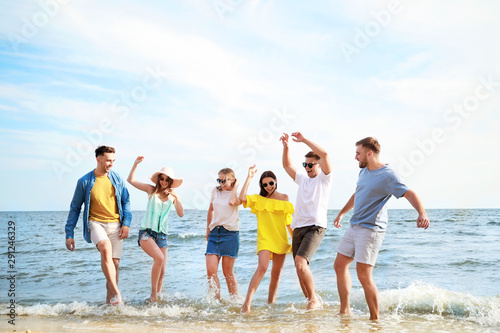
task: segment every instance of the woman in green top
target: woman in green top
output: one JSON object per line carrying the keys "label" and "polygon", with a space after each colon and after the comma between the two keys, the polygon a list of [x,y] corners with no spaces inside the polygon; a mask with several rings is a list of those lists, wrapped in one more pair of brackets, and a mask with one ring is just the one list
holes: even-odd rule
{"label": "woman in green top", "polygon": [[135,161],[127,180],[134,187],[147,193],[149,198],[146,211],[141,223],[138,239],[138,243],[145,252],[154,259],[151,275],[151,292],[150,301],[155,303],[158,299],[158,295],[162,289],[163,281],[167,260],[167,238],[168,216],[173,204],[179,217],[184,216],[184,210],[178,195],[174,189],[178,187],[182,184],[183,180],[174,178],[173,169],[165,167],[151,176],[151,180],[156,186],[136,181],[134,176],[137,165],[144,160],[144,156],[139,156]]}

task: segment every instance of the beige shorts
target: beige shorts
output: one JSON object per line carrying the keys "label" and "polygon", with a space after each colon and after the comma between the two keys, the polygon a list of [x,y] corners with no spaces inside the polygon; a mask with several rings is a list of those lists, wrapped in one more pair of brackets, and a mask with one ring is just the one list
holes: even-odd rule
{"label": "beige shorts", "polygon": [[101,222],[89,220],[88,222],[90,231],[91,241],[97,246],[98,243],[103,240],[110,240],[112,248],[112,258],[120,259],[121,257],[123,245],[123,239],[120,239],[119,235],[121,228],[120,222]]}
{"label": "beige shorts", "polygon": [[370,265],[374,267],[386,232],[377,232],[367,228],[354,225],[351,225],[345,233],[340,242],[337,249],[337,252],[345,256],[352,258],[357,262]]}

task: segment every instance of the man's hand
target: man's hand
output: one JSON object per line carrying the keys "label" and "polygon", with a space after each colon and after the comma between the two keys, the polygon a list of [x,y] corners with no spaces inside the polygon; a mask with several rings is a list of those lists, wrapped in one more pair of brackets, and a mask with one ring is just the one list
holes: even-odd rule
{"label": "man's hand", "polygon": [[66,241],[66,246],[68,250],[73,251],[75,250],[75,243],[73,238],[67,238]]}
{"label": "man's hand", "polygon": [[417,221],[417,227],[426,229],[430,226],[430,222],[427,216],[426,212],[422,203],[417,194],[412,190],[408,190],[404,195],[405,199],[406,198],[419,214]]}
{"label": "man's hand", "polygon": [[120,230],[119,236],[121,240],[122,239],[128,238],[130,232],[130,228],[127,226],[122,226]]}
{"label": "man's hand", "polygon": [[419,214],[419,216],[417,220],[417,226],[418,228],[422,228],[426,229],[430,226],[430,222],[426,214]]}
{"label": "man's hand", "polygon": [[289,135],[285,133],[283,133],[283,134],[280,138],[280,140],[285,148],[286,147],[288,146]]}
{"label": "man's hand", "polygon": [[292,138],[293,141],[298,142],[304,142],[305,140],[304,136],[299,132],[295,132],[291,134]]}
{"label": "man's hand", "polygon": [[341,226],[341,220],[343,216],[339,214],[334,221],[334,225],[336,228],[340,228]]}

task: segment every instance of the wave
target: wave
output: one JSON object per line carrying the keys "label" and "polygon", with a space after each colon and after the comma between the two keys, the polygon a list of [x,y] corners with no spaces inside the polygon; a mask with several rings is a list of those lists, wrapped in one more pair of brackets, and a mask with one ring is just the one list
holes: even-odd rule
{"label": "wave", "polygon": [[[196,298],[188,298],[178,294],[164,298],[159,303],[151,304],[144,300],[127,302],[124,306],[114,307],[107,305],[73,301],[69,303],[22,305],[18,305],[16,309],[18,315],[34,317],[49,317],[68,316],[84,318],[94,317],[104,319],[110,316],[117,315],[128,318],[133,321],[139,321],[149,318],[153,320],[170,321],[199,321],[210,322],[224,320],[229,320],[228,316],[238,320],[243,299],[239,299],[220,303],[212,300],[208,297]],[[381,291],[379,296],[381,317],[397,316],[402,317],[432,315],[445,319],[464,320],[483,326],[500,326],[500,296],[490,297],[477,297],[469,294],[450,291],[422,282],[415,282],[405,288]],[[254,304],[261,316],[279,316],[283,319],[272,319],[287,322],[287,316],[293,313],[302,312],[302,304],[295,302],[287,301],[272,306],[260,304]],[[351,299],[354,312],[361,316],[366,316],[367,310],[362,289],[355,289],[352,294]],[[338,312],[339,302],[326,300],[337,295],[322,295],[324,302],[323,314],[334,315]],[[3,309],[2,314],[8,314]],[[7,308],[2,305],[2,309]]]}
{"label": "wave", "polygon": [[449,265],[454,266],[469,266],[473,267],[482,266],[488,266],[491,264],[488,262],[483,260],[475,259],[465,259],[457,261],[453,262],[450,262]]}
{"label": "wave", "polygon": [[202,234],[194,232],[185,232],[187,233],[169,234],[168,237],[184,239],[188,239],[205,237],[205,234]]}
{"label": "wave", "polygon": [[[231,312],[238,313],[243,299],[229,300],[222,303],[206,297],[195,299],[188,299],[177,294],[172,296],[164,297],[157,303],[152,304],[147,300],[133,300],[119,306],[113,306],[105,304],[96,304],[74,301],[69,303],[43,304],[40,303],[26,306],[21,305],[17,305],[16,312],[18,316],[41,317],[53,317],[66,316],[70,315],[74,317],[89,318],[87,317],[105,319],[109,316],[119,316],[139,320],[146,318],[169,320],[196,318],[207,319],[214,316],[220,317],[220,316]],[[2,311],[1,314],[8,314],[8,312]]]}
{"label": "wave", "polygon": [[500,324],[500,296],[492,297],[478,297],[465,293],[455,292],[439,288],[430,284],[422,282],[414,282],[407,287],[403,289],[381,291],[380,296],[380,304],[381,312],[387,312],[395,314],[435,314],[440,316],[469,319],[481,325],[494,326]]}
{"label": "wave", "polygon": [[108,305],[94,305],[83,302],[75,302],[67,304],[61,303],[52,305],[48,304],[38,304],[30,306],[18,306],[17,310],[17,314],[21,316],[40,317],[57,317],[63,315],[70,315],[82,317],[106,317],[110,315],[121,315],[127,317],[135,317],[139,318],[150,317],[176,318],[185,314],[194,312],[194,308],[180,305],[150,306],[137,306],[130,304],[115,307]]}

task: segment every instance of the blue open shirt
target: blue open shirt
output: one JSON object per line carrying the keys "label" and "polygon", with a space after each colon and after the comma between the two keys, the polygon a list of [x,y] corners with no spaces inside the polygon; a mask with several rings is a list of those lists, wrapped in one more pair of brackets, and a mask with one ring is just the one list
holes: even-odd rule
{"label": "blue open shirt", "polygon": [[[82,204],[85,204],[83,219],[84,228],[83,229],[83,238],[89,243],[91,243],[90,232],[88,225],[90,199],[91,191],[94,185],[96,178],[93,170],[78,180],[77,184],[71,204],[65,229],[66,234],[66,238],[74,238],[74,229],[77,223],[80,213]],[[132,216],[130,208],[130,201],[129,193],[122,178],[114,171],[110,170],[108,176],[115,190],[115,195],[120,217],[121,226],[126,226],[130,227]]]}

